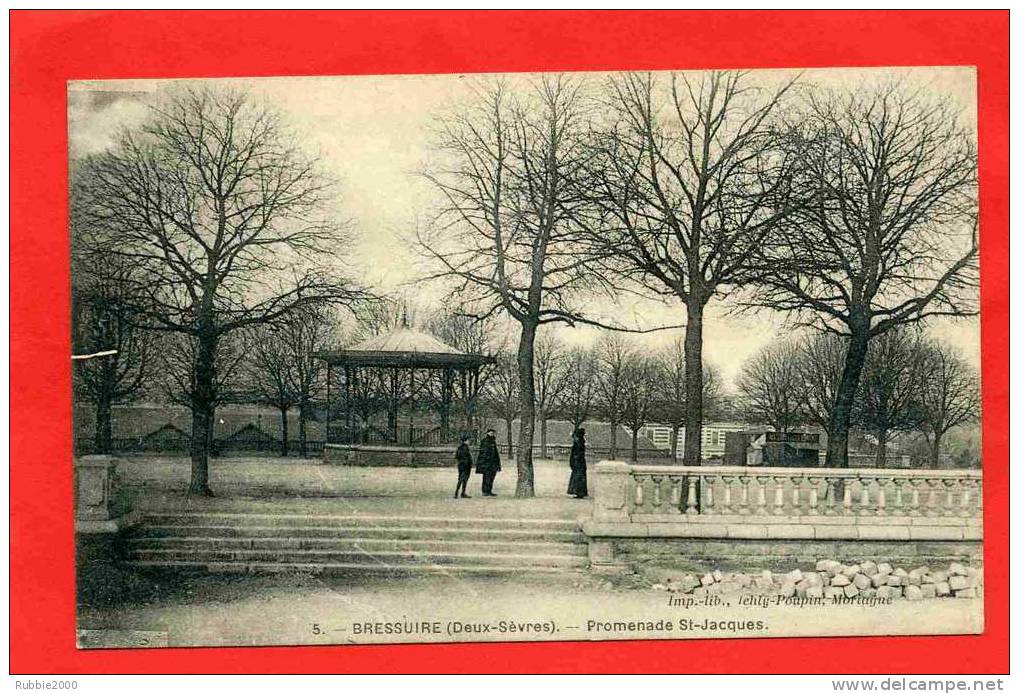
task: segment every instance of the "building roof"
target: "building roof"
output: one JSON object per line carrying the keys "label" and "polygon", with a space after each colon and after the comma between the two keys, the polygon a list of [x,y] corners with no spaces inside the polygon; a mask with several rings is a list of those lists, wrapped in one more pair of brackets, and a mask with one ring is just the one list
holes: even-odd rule
{"label": "building roof", "polygon": [[494,362],[494,357],[467,353],[443,342],[431,334],[408,327],[400,327],[386,333],[368,338],[348,349],[325,351],[315,354],[329,363],[352,366],[372,366],[405,368],[475,367]]}

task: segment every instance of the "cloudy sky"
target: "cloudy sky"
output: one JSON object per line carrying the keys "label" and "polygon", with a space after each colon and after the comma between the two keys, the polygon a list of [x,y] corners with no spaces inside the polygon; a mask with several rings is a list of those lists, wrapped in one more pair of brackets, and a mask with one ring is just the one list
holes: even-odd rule
{"label": "cloudy sky", "polygon": [[[228,80],[280,111],[309,151],[319,155],[327,174],[338,181],[338,208],[353,221],[358,241],[354,257],[365,270],[368,282],[384,290],[409,295],[426,307],[442,300],[438,288],[426,288],[412,281],[422,271],[421,262],[405,239],[434,194],[418,173],[428,160],[432,128],[435,117],[469,98],[470,75],[425,76],[289,77]],[[112,146],[120,129],[136,127],[149,117],[149,102],[176,82],[147,79],[69,83],[68,118],[71,157],[100,152]],[[722,305],[709,306],[705,330],[705,354],[731,383],[744,360],[773,338],[791,332],[780,315],[765,312],[752,316],[731,316]],[[975,121],[976,101],[975,71],[967,68],[912,68],[904,69],[805,70],[801,79],[826,86],[850,88],[871,81],[895,79],[956,101],[966,120]],[[610,312],[624,319],[637,314],[642,325],[682,324],[685,319],[681,303],[640,304],[615,307]],[[976,319],[960,321],[943,321],[931,326],[934,332],[957,345],[970,359],[979,360],[979,327]],[[597,330],[578,328],[561,331],[563,341],[581,343],[593,341]],[[766,83],[790,78],[792,72],[759,71],[759,80]],[[677,331],[648,335],[645,339],[657,345],[677,339]]]}

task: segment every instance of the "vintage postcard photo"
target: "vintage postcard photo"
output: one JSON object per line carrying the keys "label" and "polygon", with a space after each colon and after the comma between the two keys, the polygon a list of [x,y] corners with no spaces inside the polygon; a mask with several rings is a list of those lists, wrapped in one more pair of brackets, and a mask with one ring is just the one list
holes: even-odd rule
{"label": "vintage postcard photo", "polygon": [[78,647],[95,648],[982,633],[983,559],[975,69],[964,67],[899,68],[78,81],[68,83],[68,101]]}

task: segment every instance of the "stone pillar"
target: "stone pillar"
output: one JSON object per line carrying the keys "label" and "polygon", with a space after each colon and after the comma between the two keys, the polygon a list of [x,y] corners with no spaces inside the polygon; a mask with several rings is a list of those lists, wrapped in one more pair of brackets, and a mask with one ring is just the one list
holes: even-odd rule
{"label": "stone pillar", "polygon": [[117,507],[114,497],[114,485],[115,463],[112,457],[107,455],[89,455],[76,458],[74,462],[75,486],[75,516],[77,520],[88,521],[103,521],[110,520],[117,516],[121,510]]}
{"label": "stone pillar", "polygon": [[598,522],[629,522],[629,510],[627,504],[627,493],[630,477],[630,466],[624,462],[611,460],[598,462],[594,467],[594,520]]}

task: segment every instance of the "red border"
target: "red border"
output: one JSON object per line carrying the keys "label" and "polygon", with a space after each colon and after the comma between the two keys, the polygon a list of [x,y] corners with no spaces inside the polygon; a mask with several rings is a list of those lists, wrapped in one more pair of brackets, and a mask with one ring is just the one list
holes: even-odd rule
{"label": "red border", "polygon": [[[656,672],[999,673],[1008,671],[1008,310],[1008,11],[486,12],[14,11],[11,15],[11,670],[20,673],[238,673],[416,671]],[[977,65],[979,72],[979,127],[983,281],[984,429],[986,556],[986,632],[981,636],[655,642],[503,644],[80,652],[74,648],[73,548],[71,507],[67,233],[65,81],[69,79],[369,73],[900,65]]]}

